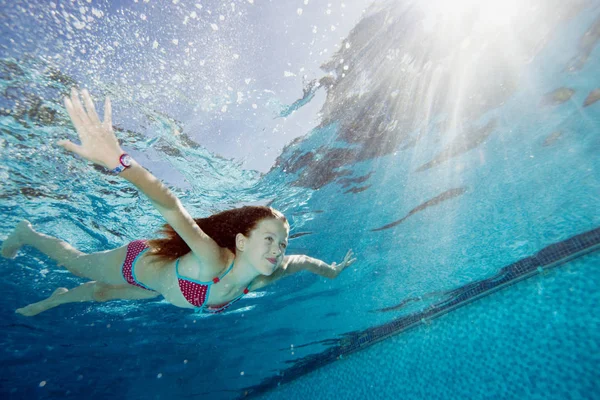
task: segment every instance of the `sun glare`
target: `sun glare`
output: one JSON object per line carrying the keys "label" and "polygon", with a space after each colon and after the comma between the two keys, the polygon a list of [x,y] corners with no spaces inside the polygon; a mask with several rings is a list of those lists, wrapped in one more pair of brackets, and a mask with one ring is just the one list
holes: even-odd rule
{"label": "sun glare", "polygon": [[418,3],[428,11],[439,15],[437,16],[452,19],[459,19],[462,15],[467,14],[477,13],[479,23],[486,25],[499,26],[510,24],[519,11],[519,0],[432,0]]}

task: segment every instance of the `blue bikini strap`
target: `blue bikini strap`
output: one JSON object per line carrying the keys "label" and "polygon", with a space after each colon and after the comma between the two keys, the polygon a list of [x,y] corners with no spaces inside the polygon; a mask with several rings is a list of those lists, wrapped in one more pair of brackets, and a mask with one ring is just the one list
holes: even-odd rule
{"label": "blue bikini strap", "polygon": [[[247,294],[243,293],[238,296],[227,303],[222,307],[213,311],[209,311],[209,313],[217,313],[227,308],[239,300]],[[201,312],[206,309],[213,310],[205,305],[196,308],[195,311],[197,313]],[[248,294],[250,292],[249,288],[252,284],[255,281],[253,280],[246,286],[245,290],[248,290]]]}
{"label": "blue bikini strap", "polygon": [[138,260],[145,252],[149,250],[149,248],[145,248],[135,257],[131,265],[131,271],[132,277],[135,283],[139,285],[148,290],[154,291],[155,290],[145,285],[138,280],[135,273],[135,267]]}
{"label": "blue bikini strap", "polygon": [[219,280],[220,280],[228,274],[232,269],[234,265],[234,261],[232,261],[231,265],[229,267],[224,273],[219,276]]}

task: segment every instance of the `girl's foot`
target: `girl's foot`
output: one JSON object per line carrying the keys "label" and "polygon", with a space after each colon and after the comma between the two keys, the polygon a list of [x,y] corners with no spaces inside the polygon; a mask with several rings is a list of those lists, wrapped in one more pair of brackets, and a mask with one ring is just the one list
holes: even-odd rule
{"label": "girl's foot", "polygon": [[56,289],[50,297],[42,301],[28,305],[22,308],[17,309],[15,312],[22,315],[27,316],[33,316],[54,307],[56,305],[54,301],[56,297],[69,291],[67,290],[69,289],[61,287],[61,288]]}
{"label": "girl's foot", "polygon": [[24,244],[23,239],[24,234],[25,234],[33,229],[31,224],[28,220],[23,220],[18,224],[10,235],[4,241],[2,245],[1,251],[1,255],[6,258],[14,258],[19,250]]}

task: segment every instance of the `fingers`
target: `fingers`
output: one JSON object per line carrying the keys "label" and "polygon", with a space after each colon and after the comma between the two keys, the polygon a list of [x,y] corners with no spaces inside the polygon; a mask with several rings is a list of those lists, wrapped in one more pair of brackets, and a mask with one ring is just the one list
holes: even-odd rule
{"label": "fingers", "polygon": [[354,263],[357,259],[358,258],[351,258],[355,255],[354,254],[351,248],[347,253],[345,257],[343,263],[346,265],[344,266],[348,266]]}
{"label": "fingers", "polygon": [[65,107],[73,124],[80,136],[85,135],[86,133],[85,123],[78,111],[75,108],[70,98],[66,97],[65,96],[64,101]]}
{"label": "fingers", "polygon": [[85,158],[82,147],[75,144],[68,140],[61,140],[56,143],[61,146],[67,150],[75,153]]}
{"label": "fingers", "polygon": [[[104,125],[100,120],[91,97],[87,89],[82,89],[81,94],[74,88],[72,88],[70,97],[64,97],[65,106],[70,117],[82,140],[91,134],[90,128],[103,126],[112,132],[112,110],[110,100],[108,96],[105,103],[104,118]],[[81,98],[84,100],[82,105]]]}
{"label": "fingers", "polygon": [[353,256],[353,252],[351,248],[346,254],[344,259],[345,261],[349,259]]}
{"label": "fingers", "polygon": [[104,111],[104,119],[103,119],[105,127],[109,129],[110,130],[112,130],[112,109],[111,102],[109,97],[106,97]]}
{"label": "fingers", "polygon": [[70,102],[71,100],[72,107],[75,112],[79,118],[83,123],[89,123],[89,119],[87,114],[81,102],[78,91],[74,88],[72,88],[71,91]]}
{"label": "fingers", "polygon": [[81,97],[83,98],[84,104],[81,101],[79,92],[75,88],[71,88],[71,97],[65,99],[65,104],[68,108],[69,114],[77,129],[85,128],[89,124],[97,126],[101,124],[91,97],[86,89],[81,90]]}
{"label": "fingers", "polygon": [[96,125],[100,125],[101,123],[98,116],[93,102],[89,93],[87,89],[83,89],[81,92],[82,97],[84,101],[85,107],[87,111],[87,115],[92,123]]}

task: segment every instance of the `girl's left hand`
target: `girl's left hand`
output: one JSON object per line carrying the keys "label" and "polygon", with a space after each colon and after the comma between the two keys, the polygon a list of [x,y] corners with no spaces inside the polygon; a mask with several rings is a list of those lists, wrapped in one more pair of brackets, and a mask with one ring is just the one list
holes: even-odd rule
{"label": "girl's left hand", "polygon": [[71,91],[71,96],[64,99],[66,109],[78,133],[81,144],[77,145],[68,140],[61,140],[57,144],[74,153],[96,164],[112,169],[120,165],[119,158],[123,152],[113,131],[112,122],[111,103],[107,96],[104,111],[104,119],[102,122],[96,112],[94,104],[87,90],[81,90],[82,105],[79,92],[74,88]]}
{"label": "girl's left hand", "polygon": [[352,264],[356,261],[356,258],[353,258],[354,255],[352,249],[350,249],[345,256],[343,261],[339,264],[336,264],[334,261],[331,265],[331,269],[332,268],[334,272],[334,276],[332,277],[336,277],[343,270],[347,267]]}

